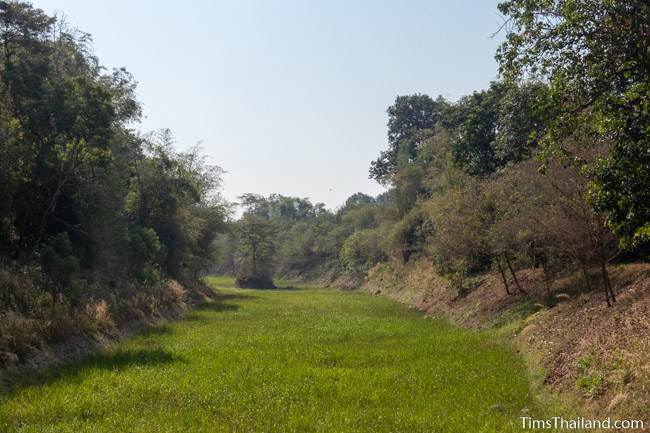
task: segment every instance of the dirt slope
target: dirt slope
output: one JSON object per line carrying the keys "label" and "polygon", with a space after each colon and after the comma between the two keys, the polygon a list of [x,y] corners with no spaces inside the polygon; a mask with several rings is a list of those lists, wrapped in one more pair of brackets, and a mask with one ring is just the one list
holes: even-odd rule
{"label": "dirt slope", "polygon": [[498,274],[489,273],[480,276],[473,281],[475,288],[464,297],[460,297],[444,278],[436,274],[433,264],[422,261],[404,265],[394,262],[377,266],[367,275],[362,289],[375,294],[382,294],[409,304],[435,316],[444,316],[464,327],[494,328],[514,342],[547,387],[577,407],[579,414],[607,417],[650,419],[650,299],[650,264],[616,265],[609,270],[618,296],[618,301],[614,307],[608,308],[599,289],[587,291],[584,282],[576,276],[569,275],[559,280],[547,291],[540,270],[521,270],[518,275],[526,294],[507,295]]}

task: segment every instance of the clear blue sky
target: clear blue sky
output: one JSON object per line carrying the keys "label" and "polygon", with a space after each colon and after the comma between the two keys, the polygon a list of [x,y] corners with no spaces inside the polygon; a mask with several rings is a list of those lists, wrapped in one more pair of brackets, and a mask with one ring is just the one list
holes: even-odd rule
{"label": "clear blue sky", "polygon": [[306,197],[334,208],[357,190],[374,195],[383,190],[367,177],[369,163],[386,147],[386,109],[398,95],[418,92],[455,98],[485,87],[497,74],[493,55],[503,35],[490,38],[500,23],[495,0],[356,1],[352,0],[195,1],[111,0],[36,0],[33,4],[49,13],[64,12],[69,23],[93,34],[97,56],[107,68],[124,66],[139,80],[138,94],[146,116],[141,125],[142,130],[169,128],[176,134],[181,150],[202,141],[205,152],[227,171],[223,195],[232,200],[245,192],[274,193]]}

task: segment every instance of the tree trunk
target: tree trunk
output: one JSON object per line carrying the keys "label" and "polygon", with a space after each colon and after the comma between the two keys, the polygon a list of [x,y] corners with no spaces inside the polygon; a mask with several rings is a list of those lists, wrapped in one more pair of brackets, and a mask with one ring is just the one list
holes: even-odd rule
{"label": "tree trunk", "polygon": [[549,278],[549,274],[547,265],[546,260],[542,260],[544,261],[541,261],[541,267],[542,265],[544,283],[547,294],[551,294]]}
{"label": "tree trunk", "polygon": [[495,259],[502,279],[505,290],[507,294],[507,295],[511,295],[503,267],[498,256]]}
{"label": "tree trunk", "polygon": [[538,265],[536,258],[535,243],[535,241],[531,241],[530,246],[530,251],[532,263],[532,268],[535,269],[539,266]]}
{"label": "tree trunk", "polygon": [[52,304],[52,317],[54,317],[56,313],[57,294],[58,293],[56,289],[54,288],[53,287],[51,292]]}
{"label": "tree trunk", "polygon": [[252,274],[253,276],[257,276],[257,262],[257,247],[256,242],[252,242]]}
{"label": "tree trunk", "polygon": [[[609,308],[612,303],[616,303],[616,298],[612,287],[607,268],[607,261],[605,253],[605,249],[604,240],[601,233],[598,240],[598,248],[600,263],[601,270],[601,274],[605,291],[606,301]],[[611,303],[609,302],[611,297]]]}
{"label": "tree trunk", "polygon": [[605,257],[603,252],[601,250],[601,261],[600,259],[601,267],[601,272],[604,285],[605,291],[606,300],[608,307],[611,307],[610,298],[612,303],[616,303],[616,299],[611,283],[607,269]]}
{"label": "tree trunk", "polygon": [[581,268],[584,278],[587,290],[587,291],[591,291],[593,289],[592,288],[588,272],[586,263],[584,259],[580,259],[579,261],[581,266]]}
{"label": "tree trunk", "polygon": [[504,257],[507,265],[515,282],[515,284],[519,292],[525,294],[526,292],[522,287],[511,264],[508,253],[504,253]]}
{"label": "tree trunk", "polygon": [[50,216],[56,209],[57,203],[58,205],[58,200],[62,192],[63,188],[67,181],[67,176],[65,176],[62,181],[58,184],[56,189],[47,207],[45,212],[42,216],[39,226],[37,237],[32,248],[31,255],[33,256],[41,242]]}

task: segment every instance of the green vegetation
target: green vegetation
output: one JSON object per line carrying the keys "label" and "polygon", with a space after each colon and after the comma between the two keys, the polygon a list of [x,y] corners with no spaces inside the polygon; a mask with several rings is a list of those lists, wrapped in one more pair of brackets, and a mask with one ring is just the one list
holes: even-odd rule
{"label": "green vegetation", "polygon": [[236,257],[233,261],[235,267],[236,281],[236,286],[244,288],[274,288],[272,279],[273,271],[273,261],[274,247],[273,243],[274,227],[269,221],[262,202],[261,203],[255,195],[249,194],[242,197],[244,206],[248,208],[238,222],[234,223]]}
{"label": "green vegetation", "polygon": [[231,288],[233,279],[210,278],[210,285],[218,287],[219,301],[201,306],[184,320],[171,323],[105,351],[84,362],[70,366],[45,379],[42,386],[26,386],[5,398],[0,407],[0,430],[11,432],[219,432],[239,431],[280,432],[469,432],[517,431],[519,412],[525,408],[535,414],[535,405],[530,396],[525,368],[518,357],[490,334],[463,331],[444,322],[432,320],[384,298],[320,288],[290,288],[274,290],[244,290]]}
{"label": "green vegetation", "polygon": [[277,228],[275,274],[306,277],[357,276],[356,281],[375,265],[390,260],[406,262],[423,258],[435,263],[437,272],[449,278],[461,298],[473,290],[476,275],[491,270],[499,272],[507,295],[524,295],[528,292],[516,274],[523,268],[542,268],[549,296],[554,279],[579,272],[583,277],[582,290],[601,289],[608,307],[617,302],[607,266],[613,260],[647,260],[650,250],[650,196],[649,126],[650,122],[650,7],[645,0],[609,1],[511,0],[500,3],[506,37],[497,54],[501,75],[488,88],[451,101],[422,94],[400,95],[388,109],[387,147],[370,166],[369,176],[389,189],[377,198],[355,193],[341,208],[331,212],[304,199],[276,195],[255,198],[270,225]]}
{"label": "green vegetation", "polygon": [[177,295],[168,303],[166,297],[167,278],[174,278],[192,290],[200,273],[212,262],[213,238],[223,229],[227,211],[218,194],[222,169],[208,164],[197,147],[184,152],[175,152],[173,135],[167,130],[143,136],[133,129],[141,115],[133,78],[123,69],[106,72],[92,52],[89,35],[72,28],[25,2],[0,2],[0,367],[22,362],[37,349],[74,335],[88,335],[105,325],[110,327],[145,316],[156,316],[166,308],[180,308],[186,299]]}
{"label": "green vegetation", "polygon": [[[74,336],[87,343],[96,335],[117,334],[123,325],[178,315],[192,298],[203,298],[201,277],[209,273],[233,275],[239,287],[270,289],[253,292],[222,287],[221,301],[205,304],[183,321],[163,327],[47,377],[43,386],[25,386],[4,398],[0,428],[16,431],[374,431],[509,431],[523,407],[532,405],[525,370],[516,356],[487,334],[471,333],[421,317],[385,300],[322,289],[275,289],[274,278],[337,282],[357,288],[372,271],[422,264],[440,287],[451,287],[449,305],[469,300],[491,276],[504,295],[488,297],[512,308],[491,318],[494,325],[514,329],[536,310],[550,308],[578,294],[600,289],[605,306],[613,307],[619,296],[609,277],[613,261],[647,261],[650,256],[650,3],[646,0],[503,0],[499,5],[506,39],[496,53],[500,76],[487,87],[453,101],[423,94],[399,95],[387,110],[387,142],[368,171],[387,191],[376,198],[357,192],[335,211],[305,198],[245,194],[237,204],[224,202],[219,193],[223,170],[208,162],[197,147],[179,153],[171,131],[136,132],[142,113],[133,76],[123,69],[107,71],[93,53],[90,37],[26,2],[0,0],[0,366],[2,374]],[[588,354],[574,362],[575,387],[591,399],[628,384],[632,364]],[[521,270],[543,281],[545,294],[531,293]],[[648,328],[641,323],[631,338],[644,339]],[[606,315],[579,324],[595,329]],[[232,218],[234,205],[243,207],[241,219]],[[441,293],[427,287],[426,301]],[[615,335],[620,324],[600,330]],[[556,286],[573,281],[564,294]]]}
{"label": "green vegetation", "polygon": [[598,396],[602,391],[605,384],[605,378],[603,373],[597,370],[598,359],[592,354],[588,353],[579,358],[576,363],[576,367],[578,375],[576,382],[576,387],[583,392],[585,397],[593,398]]}

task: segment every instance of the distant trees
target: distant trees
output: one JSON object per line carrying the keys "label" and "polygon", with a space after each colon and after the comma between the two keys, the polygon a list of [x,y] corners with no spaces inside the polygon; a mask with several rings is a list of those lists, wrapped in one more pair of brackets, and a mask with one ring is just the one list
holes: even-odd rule
{"label": "distant trees", "polygon": [[234,273],[243,285],[249,285],[248,280],[252,278],[255,286],[270,286],[273,275],[312,277],[328,274],[333,275],[344,272],[363,272],[387,257],[390,224],[382,223],[388,202],[360,193],[351,196],[341,208],[335,212],[326,209],[322,203],[312,204],[310,200],[273,194],[267,197],[254,194],[246,194],[240,197],[240,204],[244,209],[243,217],[230,223],[230,234],[220,236],[217,241],[219,253],[216,268],[221,271]]}

